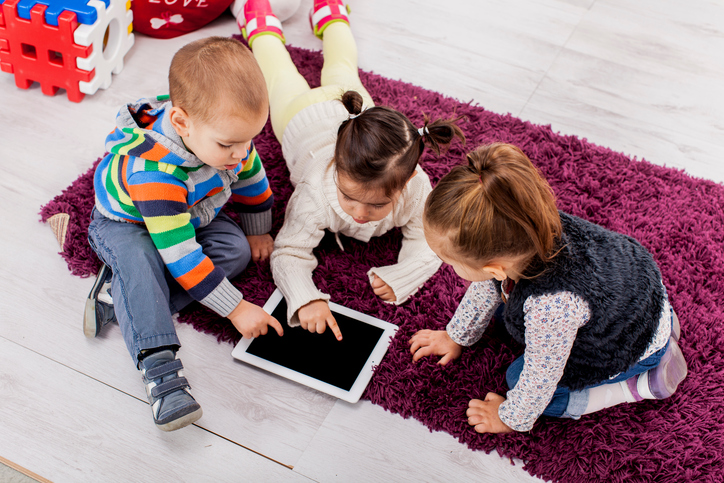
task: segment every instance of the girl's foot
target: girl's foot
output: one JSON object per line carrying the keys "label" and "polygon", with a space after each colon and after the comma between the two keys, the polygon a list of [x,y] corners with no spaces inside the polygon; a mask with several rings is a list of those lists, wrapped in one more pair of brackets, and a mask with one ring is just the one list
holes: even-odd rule
{"label": "girl's foot", "polygon": [[349,17],[350,9],[340,0],[314,0],[314,5],[310,13],[310,24],[315,35],[322,40],[323,33],[327,26],[335,22],[344,22],[349,25]]}
{"label": "girl's foot", "polygon": [[262,35],[273,35],[278,38],[284,43],[285,40],[282,29],[282,24],[274,14],[268,0],[246,0],[243,6],[243,15],[237,17],[237,21],[240,25],[243,36],[251,48],[254,39]]}
{"label": "girl's foot", "polygon": [[672,395],[675,391],[679,384],[686,376],[688,371],[686,362],[675,338],[671,336],[667,349],[658,366],[652,369],[627,380],[626,383],[632,394],[636,400],[647,399],[663,399]]}

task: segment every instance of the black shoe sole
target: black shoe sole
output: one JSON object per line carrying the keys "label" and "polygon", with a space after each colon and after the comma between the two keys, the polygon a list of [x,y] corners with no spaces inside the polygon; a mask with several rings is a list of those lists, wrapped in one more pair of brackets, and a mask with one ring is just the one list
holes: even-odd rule
{"label": "black shoe sole", "polygon": [[108,277],[112,274],[111,269],[107,265],[103,264],[96,278],[94,285],[91,290],[85,304],[83,330],[86,337],[93,338],[99,334],[101,328],[101,324],[97,316],[96,308],[97,298]]}

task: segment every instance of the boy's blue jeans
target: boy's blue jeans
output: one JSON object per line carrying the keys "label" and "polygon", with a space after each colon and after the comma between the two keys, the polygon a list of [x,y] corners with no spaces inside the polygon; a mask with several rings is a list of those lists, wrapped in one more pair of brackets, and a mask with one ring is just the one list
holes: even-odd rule
{"label": "boy's blue jeans", "polygon": [[[94,209],[89,228],[89,241],[92,248],[103,262],[110,267],[113,273],[111,290],[116,318],[121,329],[125,342],[134,362],[138,367],[138,356],[142,350],[165,346],[181,346],[171,316],[194,300],[169,273],[145,226],[140,224],[113,221]],[[251,260],[251,253],[247,239],[239,225],[224,213],[220,213],[209,225],[196,230],[196,239],[215,266],[223,268],[229,280],[241,273]]]}

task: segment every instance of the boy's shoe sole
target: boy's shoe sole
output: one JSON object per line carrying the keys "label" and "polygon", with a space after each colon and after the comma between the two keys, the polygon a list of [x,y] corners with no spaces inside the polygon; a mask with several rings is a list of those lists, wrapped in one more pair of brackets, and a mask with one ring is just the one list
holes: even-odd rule
{"label": "boy's shoe sole", "polygon": [[102,291],[105,284],[110,282],[110,278],[112,275],[111,269],[107,265],[103,264],[97,276],[94,284],[85,303],[83,331],[86,337],[93,338],[97,336],[102,328],[103,322],[98,316],[97,309],[98,298]]}
{"label": "boy's shoe sole", "polygon": [[203,413],[202,409],[197,403],[197,408],[187,415],[176,418],[169,422],[164,424],[164,423],[157,422],[156,425],[160,430],[168,432],[177,430],[192,424],[202,417]]}

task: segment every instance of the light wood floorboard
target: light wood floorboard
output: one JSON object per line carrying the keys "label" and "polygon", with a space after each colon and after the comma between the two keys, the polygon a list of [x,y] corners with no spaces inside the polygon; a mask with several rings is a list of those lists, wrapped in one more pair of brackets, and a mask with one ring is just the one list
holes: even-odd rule
{"label": "light wood floorboard", "polygon": [[[230,355],[231,347],[179,324],[185,370],[206,413],[196,426],[170,435],[154,429],[138,373],[133,367],[116,326],[87,341],[80,332],[83,303],[93,281],[70,276],[49,228],[37,222],[39,207],[69,185],[103,152],[103,140],[121,103],[166,92],[166,74],[173,52],[193,38],[239,33],[234,20],[226,15],[201,30],[176,39],[158,40],[138,35],[121,74],[114,77],[111,87],[74,105],[62,92],[53,97],[44,96],[37,85],[26,91],[15,88],[12,75],[0,73],[0,194],[5,228],[0,235],[0,455],[52,481],[136,481],[140,479],[167,481],[174,474],[182,481],[307,481],[305,477],[318,481],[524,481],[532,478],[520,468],[497,456],[470,451],[445,433],[431,433],[417,421],[403,419],[365,401],[352,406],[235,362]],[[710,1],[538,0],[397,0],[350,0],[361,68],[476,103],[494,112],[511,114],[655,163],[684,169],[692,175],[724,182],[724,115],[724,4]],[[303,6],[284,26],[289,44],[319,50],[322,43],[310,33],[306,14],[312,0],[303,0]],[[145,466],[139,448],[154,462]]]}

